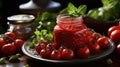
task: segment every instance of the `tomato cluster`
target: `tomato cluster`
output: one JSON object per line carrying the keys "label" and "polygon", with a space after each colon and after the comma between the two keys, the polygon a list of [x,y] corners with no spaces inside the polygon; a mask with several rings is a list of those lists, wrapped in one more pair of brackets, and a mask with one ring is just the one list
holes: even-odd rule
{"label": "tomato cluster", "polygon": [[8,32],[4,33],[2,36],[1,34],[0,43],[0,53],[3,53],[1,54],[6,56],[7,55],[12,55],[19,51],[20,50],[22,45],[24,44],[24,40],[20,39],[18,39],[15,33],[11,32]]}
{"label": "tomato cluster", "polygon": [[89,43],[86,45],[82,46],[79,48],[74,50],[67,47],[64,45],[62,45],[59,47],[58,48],[56,43],[47,43],[41,42],[41,41],[37,43],[34,47],[34,48],[39,55],[43,58],[51,59],[56,60],[61,60],[62,59],[67,60],[71,60],[75,58],[76,57],[84,59],[82,58],[88,58],[90,55],[99,53],[100,51],[101,53],[101,50],[108,48],[109,44],[110,43],[108,38],[106,36],[102,36],[101,34],[94,32],[94,34],[93,32],[91,36],[93,36],[87,40],[89,40]]}
{"label": "tomato cluster", "polygon": [[117,26],[113,26],[109,28],[107,34],[108,32],[108,36],[112,39],[111,40],[116,43],[120,42],[120,26],[118,24]]}
{"label": "tomato cluster", "polygon": [[110,27],[107,32],[107,33],[110,38],[116,45],[116,51],[119,56],[120,54],[120,21],[119,24],[115,26]]}

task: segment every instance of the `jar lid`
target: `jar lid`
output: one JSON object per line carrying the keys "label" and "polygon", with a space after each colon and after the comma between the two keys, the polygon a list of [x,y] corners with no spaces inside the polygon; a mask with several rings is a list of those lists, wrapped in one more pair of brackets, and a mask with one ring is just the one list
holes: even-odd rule
{"label": "jar lid", "polygon": [[8,21],[12,22],[13,23],[27,23],[32,21],[36,18],[32,15],[24,14],[17,14],[19,15],[15,15],[7,17]]}

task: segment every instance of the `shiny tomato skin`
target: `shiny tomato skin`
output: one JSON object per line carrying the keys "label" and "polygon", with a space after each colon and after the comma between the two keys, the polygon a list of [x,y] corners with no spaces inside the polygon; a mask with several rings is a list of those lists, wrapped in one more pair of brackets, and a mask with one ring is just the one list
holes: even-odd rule
{"label": "shiny tomato skin", "polygon": [[44,43],[39,44],[39,43],[35,45],[34,49],[35,49],[37,53],[40,53],[41,50],[46,48],[46,44]]}
{"label": "shiny tomato skin", "polygon": [[20,39],[16,39],[14,43],[15,47],[16,45],[17,50],[20,50],[23,44],[24,44],[24,40]]}
{"label": "shiny tomato skin", "polygon": [[58,49],[57,44],[58,43],[52,43],[52,49]]}
{"label": "shiny tomato skin", "polygon": [[111,33],[110,38],[112,41],[118,43],[116,42],[120,42],[120,30],[115,30]]}
{"label": "shiny tomato skin", "polygon": [[110,36],[113,31],[116,30],[120,30],[120,26],[113,26],[109,28],[107,32],[108,36]]}
{"label": "shiny tomato skin", "polygon": [[95,44],[90,44],[89,47],[91,53],[96,54],[100,52],[100,45],[97,43],[93,43]]}
{"label": "shiny tomato skin", "polygon": [[10,43],[14,41],[14,39],[15,41],[17,37],[15,33],[11,32],[7,32],[3,34],[3,39],[6,43]]}
{"label": "shiny tomato skin", "polygon": [[14,44],[10,43],[8,44],[4,44],[6,45],[2,46],[1,50],[4,55],[11,55],[15,53],[16,52],[16,48]]}
{"label": "shiny tomato skin", "polygon": [[41,52],[39,53],[42,58],[50,58],[51,52],[49,49],[45,48],[39,51]]}
{"label": "shiny tomato skin", "polygon": [[100,46],[101,49],[103,49],[108,47],[110,43],[108,38],[104,36],[99,38],[98,38],[97,42]]}
{"label": "shiny tomato skin", "polygon": [[55,49],[51,52],[51,59],[56,60],[60,60],[62,56],[60,51]]}
{"label": "shiny tomato skin", "polygon": [[52,51],[53,50],[52,45],[53,44],[48,44],[47,43],[46,48]]}
{"label": "shiny tomato skin", "polygon": [[5,43],[3,39],[0,39],[0,51],[2,47]]}
{"label": "shiny tomato skin", "polygon": [[40,53],[41,49],[42,49],[40,45],[38,43],[37,46],[36,44],[34,48],[37,53]]}
{"label": "shiny tomato skin", "polygon": [[86,47],[82,47],[77,50],[77,56],[80,58],[88,58],[90,55],[90,49],[89,48],[85,46]]}
{"label": "shiny tomato skin", "polygon": [[45,49],[47,45],[45,43],[41,43],[40,46],[43,50],[44,47]]}
{"label": "shiny tomato skin", "polygon": [[102,35],[100,33],[96,33],[96,32],[92,34],[92,38],[95,40],[101,37]]}
{"label": "shiny tomato skin", "polygon": [[74,57],[74,51],[70,49],[66,48],[62,50],[62,58],[68,60],[72,60]]}
{"label": "shiny tomato skin", "polygon": [[120,45],[119,43],[116,47],[116,51],[117,55],[120,55]]}

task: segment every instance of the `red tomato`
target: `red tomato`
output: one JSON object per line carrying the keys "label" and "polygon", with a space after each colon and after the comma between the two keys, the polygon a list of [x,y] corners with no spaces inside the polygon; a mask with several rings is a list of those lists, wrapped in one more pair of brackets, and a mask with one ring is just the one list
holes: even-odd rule
{"label": "red tomato", "polygon": [[116,30],[120,30],[120,26],[113,26],[109,28],[107,32],[108,36],[110,36],[113,31]]}
{"label": "red tomato", "polygon": [[46,48],[46,44],[45,43],[41,43],[40,46],[42,49],[45,48]]}
{"label": "red tomato", "polygon": [[16,38],[16,34],[12,32],[7,32],[3,34],[3,38],[5,42],[9,43],[13,42]]}
{"label": "red tomato", "polygon": [[61,45],[58,50],[62,53],[63,49],[65,49],[65,46]]}
{"label": "red tomato", "polygon": [[74,51],[70,49],[66,48],[64,50],[63,48],[62,54],[62,58],[68,60],[72,60],[74,57]]}
{"label": "red tomato", "polygon": [[3,45],[1,49],[3,54],[7,55],[11,55],[15,53],[16,52],[16,48],[14,44],[10,43],[9,44],[5,44],[4,47]]}
{"label": "red tomato", "polygon": [[51,54],[51,59],[56,60],[60,60],[62,56],[61,57],[61,52],[58,50],[54,49]]}
{"label": "red tomato", "polygon": [[90,52],[95,54],[99,52],[100,52],[100,45],[97,43],[93,44],[90,44],[89,46]]}
{"label": "red tomato", "polygon": [[40,53],[39,53],[42,58],[50,58],[51,52],[49,49],[45,48],[41,50]]}
{"label": "red tomato", "polygon": [[95,40],[101,37],[102,35],[100,33],[96,33],[96,32],[92,34],[93,39]]}
{"label": "red tomato", "polygon": [[120,30],[115,30],[111,33],[110,38],[113,42],[120,42]]}
{"label": "red tomato", "polygon": [[22,46],[24,43],[25,42],[21,39],[16,39],[14,43],[15,47],[16,45],[17,50],[20,50]]}
{"label": "red tomato", "polygon": [[116,52],[119,56],[120,54],[120,45],[119,43],[116,47]]}
{"label": "red tomato", "polygon": [[77,51],[77,56],[81,58],[85,58],[89,57],[90,53],[90,49],[87,47],[81,47],[83,48],[79,48]]}
{"label": "red tomato", "polygon": [[106,48],[108,47],[110,43],[107,37],[103,36],[103,37],[98,38],[97,42],[100,46],[100,48],[103,48],[101,49]]}
{"label": "red tomato", "polygon": [[40,54],[41,49],[42,49],[40,45],[38,44],[37,45],[36,44],[34,48],[38,54],[39,52]]}
{"label": "red tomato", "polygon": [[41,50],[45,48],[46,48],[46,44],[44,43],[39,44],[39,43],[34,46],[36,47],[34,47],[38,54],[39,53],[40,53]]}
{"label": "red tomato", "polygon": [[5,43],[3,39],[0,39],[0,51],[2,47]]}
{"label": "red tomato", "polygon": [[56,43],[53,43],[52,46],[53,49],[57,49],[58,48]]}
{"label": "red tomato", "polygon": [[45,47],[48,49],[52,51],[53,49],[52,44],[49,44]]}

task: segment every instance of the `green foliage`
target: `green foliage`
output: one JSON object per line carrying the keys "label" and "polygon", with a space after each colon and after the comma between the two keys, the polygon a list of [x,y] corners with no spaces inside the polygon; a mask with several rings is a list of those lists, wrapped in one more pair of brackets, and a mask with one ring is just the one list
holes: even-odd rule
{"label": "green foliage", "polygon": [[42,37],[44,43],[47,43],[48,41],[52,43],[53,41],[53,33],[48,31],[49,30],[42,29],[44,30],[40,30],[36,29],[35,33],[34,31],[35,34],[33,39],[29,42],[28,41],[28,46],[29,44],[30,48],[34,48],[34,47],[38,42]]}
{"label": "green foliage", "polygon": [[119,11],[120,5],[120,0],[101,0],[103,5],[103,6],[98,8],[92,9],[88,11],[87,16],[89,16],[95,19],[99,20],[108,21],[118,19],[120,15],[120,9]]}
{"label": "green foliage", "polygon": [[65,14],[63,13],[68,14],[72,17],[77,17],[81,15],[85,15],[87,8],[87,6],[85,5],[80,5],[78,8],[73,5],[72,3],[68,3],[68,6],[64,9],[60,11],[60,14]]}

